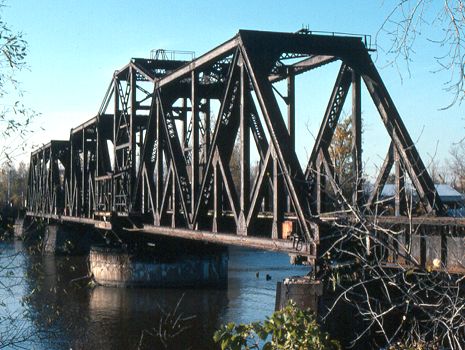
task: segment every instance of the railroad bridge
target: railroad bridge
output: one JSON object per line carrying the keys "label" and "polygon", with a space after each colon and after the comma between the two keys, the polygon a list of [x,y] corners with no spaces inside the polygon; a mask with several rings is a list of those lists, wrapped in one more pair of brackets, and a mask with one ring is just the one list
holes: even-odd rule
{"label": "railroad bridge", "polygon": [[[418,263],[464,273],[464,219],[446,217],[446,212],[429,174],[370,56],[368,37],[315,33],[305,30],[294,33],[284,33],[241,30],[236,36],[196,59],[178,60],[161,51],[149,59],[135,58],[115,73],[96,116],[71,130],[69,140],[53,140],[31,154],[27,199],[27,216],[53,221],[86,224],[104,230],[125,230],[133,234],[143,232],[173,237],[281,251],[300,256],[312,264],[321,256],[330,238],[331,227],[342,222],[373,227],[397,228],[401,240]],[[330,63],[340,66],[315,142],[309,138],[310,155],[304,168],[299,162],[296,146],[296,78]],[[364,83],[367,97],[373,101],[390,140],[385,159],[379,166],[376,182],[367,196],[363,183],[361,88]],[[344,197],[329,149],[344,105],[351,110],[352,134],[351,198]],[[396,194],[392,214],[381,214],[380,194],[393,167],[395,171]],[[410,179],[422,206],[421,215],[407,212],[405,178]],[[386,262],[397,263],[399,253],[386,256]]]}

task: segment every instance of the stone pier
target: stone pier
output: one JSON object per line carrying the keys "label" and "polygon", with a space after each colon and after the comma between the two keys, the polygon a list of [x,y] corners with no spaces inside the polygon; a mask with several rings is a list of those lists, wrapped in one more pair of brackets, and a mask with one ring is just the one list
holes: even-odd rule
{"label": "stone pier", "polygon": [[14,228],[14,239],[23,241],[26,247],[30,248],[34,248],[40,246],[43,235],[43,227],[36,221],[29,217],[19,217],[15,219]]}
{"label": "stone pier", "polygon": [[92,247],[89,260],[91,272],[95,281],[99,284],[109,286],[132,287],[138,286],[149,287],[225,287],[227,283],[228,257],[226,248],[220,247],[213,249],[209,248],[203,251],[197,246],[193,249],[181,248],[177,254],[170,254],[169,250],[159,249],[153,252],[146,251],[135,253],[128,253],[124,248]]}
{"label": "stone pier", "polygon": [[30,218],[24,217],[19,218],[19,217],[15,219],[14,228],[14,237],[17,239],[24,239],[28,231],[33,224],[32,223]]}
{"label": "stone pier", "polygon": [[46,226],[43,241],[42,250],[44,254],[88,254],[90,250],[91,245],[101,241],[101,238],[96,234],[94,229],[85,226],[54,223],[56,224],[50,224]]}
{"label": "stone pier", "polygon": [[279,310],[287,305],[288,301],[292,300],[298,307],[304,310],[309,308],[317,314],[318,312],[319,299],[323,294],[323,286],[321,282],[317,280],[315,280],[308,276],[295,276],[284,279],[284,281],[277,283],[276,298],[276,304],[275,309]]}

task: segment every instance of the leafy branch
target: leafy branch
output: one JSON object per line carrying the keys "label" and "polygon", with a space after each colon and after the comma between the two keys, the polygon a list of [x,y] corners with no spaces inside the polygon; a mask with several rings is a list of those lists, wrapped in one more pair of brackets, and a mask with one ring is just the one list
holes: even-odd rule
{"label": "leafy branch", "polygon": [[257,349],[267,350],[302,349],[327,350],[334,349],[341,349],[340,345],[337,341],[330,338],[328,334],[322,331],[313,314],[310,310],[301,310],[291,301],[282,310],[274,312],[271,316],[262,322],[253,322],[249,324],[241,324],[229,323],[221,327],[214,335],[214,341],[220,344],[222,350],[237,350],[244,349],[248,350]]}

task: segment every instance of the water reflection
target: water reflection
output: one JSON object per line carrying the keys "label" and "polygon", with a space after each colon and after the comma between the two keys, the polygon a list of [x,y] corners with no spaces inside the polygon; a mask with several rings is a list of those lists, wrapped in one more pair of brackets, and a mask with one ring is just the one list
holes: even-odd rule
{"label": "water reflection", "polygon": [[[141,333],[144,329],[154,334],[164,324],[161,318],[166,319],[169,313],[173,312],[178,302],[180,303],[179,310],[175,315],[181,319],[190,318],[181,325],[186,329],[181,338],[177,339],[177,345],[182,344],[182,348],[188,348],[194,344],[193,349],[203,349],[214,348],[210,338],[204,335],[215,328],[218,323],[217,315],[221,314],[226,306],[226,291],[218,290],[168,289],[164,290],[152,289],[125,289],[101,287],[91,290],[89,304],[89,315],[99,336],[107,339],[106,343],[109,349],[120,348],[135,348],[140,339]],[[155,336],[151,336],[147,333],[143,342],[145,348],[158,343]],[[124,330],[125,336],[121,337],[122,330]]]}
{"label": "water reflection", "polygon": [[[87,258],[80,257],[24,256],[18,271],[24,277],[20,281],[20,287],[14,298],[30,295],[24,307],[17,303],[17,307],[27,309],[29,326],[36,330],[25,347],[33,349],[137,349],[140,342],[141,334],[145,331],[141,348],[163,348],[158,338],[150,335],[156,333],[176,307],[180,303],[176,316],[186,320],[182,325],[185,330],[171,342],[171,349],[217,349],[212,340],[213,333],[221,324],[232,321],[237,322],[248,322],[264,318],[274,311],[276,282],[288,276],[307,273],[307,268],[290,266],[286,255],[240,249],[230,249],[228,284],[227,289],[167,289],[90,287],[82,277],[87,274]],[[17,243],[2,246],[2,253],[20,251],[21,247]],[[272,280],[266,280],[266,275],[270,276]]]}

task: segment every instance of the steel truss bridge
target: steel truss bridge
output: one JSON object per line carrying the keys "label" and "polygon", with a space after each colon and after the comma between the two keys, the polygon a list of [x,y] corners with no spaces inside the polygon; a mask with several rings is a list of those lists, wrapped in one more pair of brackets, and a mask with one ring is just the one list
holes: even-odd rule
{"label": "steel truss bridge", "polygon": [[[411,228],[426,227],[417,241],[417,255],[424,265],[430,258],[431,245],[439,242],[440,260],[451,269],[464,269],[462,264],[450,258],[451,248],[463,258],[464,220],[444,217],[445,211],[431,178],[371,58],[366,37],[316,34],[307,31],[284,33],[241,30],[236,36],[194,60],[183,61],[162,55],[149,59],[133,58],[126,66],[115,72],[97,115],[72,130],[68,141],[53,140],[31,154],[27,201],[27,216],[52,220],[89,224],[101,229],[123,229],[221,243],[275,250],[306,256],[312,263],[319,254],[319,248],[325,237],[325,227],[339,220],[357,220],[359,213],[371,213],[393,166],[396,176],[395,214],[390,216],[363,216],[384,225],[404,227],[406,240]],[[302,168],[297,157],[295,143],[295,118],[296,77],[334,61],[340,65],[321,125],[306,166]],[[363,83],[373,101],[391,141],[371,194],[366,197],[362,187],[362,147],[361,88]],[[329,150],[344,104],[352,108],[352,198],[343,200]],[[410,179],[427,214],[419,217],[406,216],[404,180],[407,174]],[[257,167],[251,156],[251,146],[255,148],[259,160]],[[276,88],[277,83],[284,84],[286,92],[281,94]],[[437,233],[428,241],[428,231]]]}

